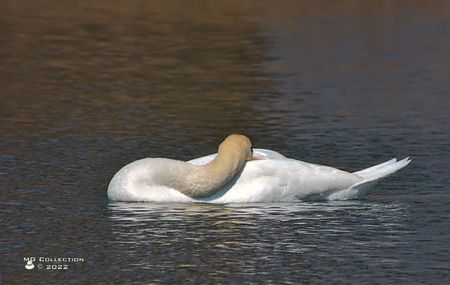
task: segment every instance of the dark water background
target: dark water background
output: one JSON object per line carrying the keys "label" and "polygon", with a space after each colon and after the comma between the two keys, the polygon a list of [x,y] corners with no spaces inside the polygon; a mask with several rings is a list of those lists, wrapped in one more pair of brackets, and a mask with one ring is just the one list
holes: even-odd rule
{"label": "dark water background", "polygon": [[[0,2],[0,284],[50,284],[249,283],[383,283],[387,284],[448,283],[450,276],[449,174],[450,158],[450,1],[285,1],[281,2],[239,1],[66,1],[5,1]],[[218,143],[229,133],[243,132],[252,138],[254,146],[273,149],[291,157],[354,171],[394,157],[412,156],[413,164],[382,183],[362,201],[323,203],[292,203],[233,205],[110,203],[105,196],[109,179],[124,164],[146,156],[188,159],[214,152]],[[84,263],[70,264],[69,270],[25,270],[23,257],[84,257]]]}

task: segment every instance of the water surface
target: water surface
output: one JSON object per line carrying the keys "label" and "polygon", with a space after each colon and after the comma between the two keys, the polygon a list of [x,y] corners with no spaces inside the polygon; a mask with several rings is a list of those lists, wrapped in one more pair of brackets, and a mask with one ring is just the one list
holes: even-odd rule
{"label": "water surface", "polygon": [[[132,284],[197,282],[202,283],[444,283],[449,280],[449,205],[450,53],[450,5],[445,1],[434,1],[432,6],[421,1],[342,2],[304,2],[288,1],[281,3],[228,1],[223,3],[174,1],[111,3],[104,1],[22,1],[3,1],[0,5],[0,205],[0,279],[2,284],[59,284],[63,283]],[[223,138],[238,131],[251,137],[254,147],[274,149],[290,157],[354,171],[391,158],[412,156],[413,164],[382,183],[362,201],[323,203],[242,204],[236,205],[114,203],[106,199],[106,189],[111,176],[126,163],[144,157],[169,157],[185,160],[212,153]],[[24,257],[83,257],[85,262],[70,265],[68,270],[25,269]]]}

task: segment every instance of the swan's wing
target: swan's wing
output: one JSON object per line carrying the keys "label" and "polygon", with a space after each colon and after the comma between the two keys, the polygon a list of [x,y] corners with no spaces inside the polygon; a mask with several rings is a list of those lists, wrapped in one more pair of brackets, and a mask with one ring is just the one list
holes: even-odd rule
{"label": "swan's wing", "polygon": [[[258,156],[262,157],[265,159],[286,159],[286,157],[279,153],[278,152],[266,149],[254,149],[254,154]],[[216,157],[217,153],[213,154],[212,154],[194,159],[188,161],[188,163],[194,164],[197,165],[203,165],[208,163],[214,159]]]}
{"label": "swan's wing", "polygon": [[228,203],[237,202],[262,202],[289,201],[308,198],[309,196],[318,195],[324,199],[323,195],[328,195],[337,190],[345,189],[361,180],[358,176],[335,168],[284,158],[286,159],[272,159],[248,161],[243,171],[218,192],[204,200],[207,202]]}
{"label": "swan's wing", "polygon": [[286,201],[287,199],[285,195],[287,184],[283,177],[282,173],[278,173],[279,169],[273,166],[271,162],[277,162],[282,160],[256,160],[254,161],[249,161],[241,172],[217,192],[206,198],[201,199],[202,202],[215,203],[244,203]]}
{"label": "swan's wing", "polygon": [[286,159],[286,157],[278,152],[266,149],[254,149],[254,154],[260,156],[264,157],[266,159]]}

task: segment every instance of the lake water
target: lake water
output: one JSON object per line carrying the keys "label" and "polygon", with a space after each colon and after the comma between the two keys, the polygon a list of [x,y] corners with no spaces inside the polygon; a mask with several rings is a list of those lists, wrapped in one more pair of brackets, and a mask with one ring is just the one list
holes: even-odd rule
{"label": "lake water", "polygon": [[[311,283],[398,284],[425,283],[442,284],[450,282],[450,178],[450,2],[396,1],[281,2],[239,1],[208,2],[204,1],[88,1],[1,1],[0,6],[0,284],[86,284],[219,283],[288,284]],[[212,153],[223,138],[235,132],[248,134],[255,147],[274,149],[290,157],[353,171],[396,157],[412,156],[412,164],[384,181],[361,201],[318,203],[287,203],[223,205],[189,204],[115,203],[107,200],[106,189],[113,174],[128,162],[145,157],[167,157],[185,160]],[[24,258],[36,257],[33,270],[26,270]],[[78,261],[52,261],[47,258],[78,258]]]}

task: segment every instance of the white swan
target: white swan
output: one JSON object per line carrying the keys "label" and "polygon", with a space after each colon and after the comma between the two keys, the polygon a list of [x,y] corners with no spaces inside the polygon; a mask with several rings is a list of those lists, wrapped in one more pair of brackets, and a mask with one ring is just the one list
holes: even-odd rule
{"label": "white swan", "polygon": [[117,172],[111,180],[108,187],[108,199],[119,201],[180,202],[238,203],[247,202],[266,202],[319,199],[336,200],[356,199],[365,194],[377,181],[395,172],[409,164],[409,158],[398,161],[393,159],[381,164],[359,171],[351,173],[327,166],[318,165],[287,158],[278,152],[262,149],[252,149],[250,140],[246,136],[240,135],[230,135],[219,146],[218,153],[191,160],[186,162],[162,158],[146,158],[135,161],[125,166]]}

